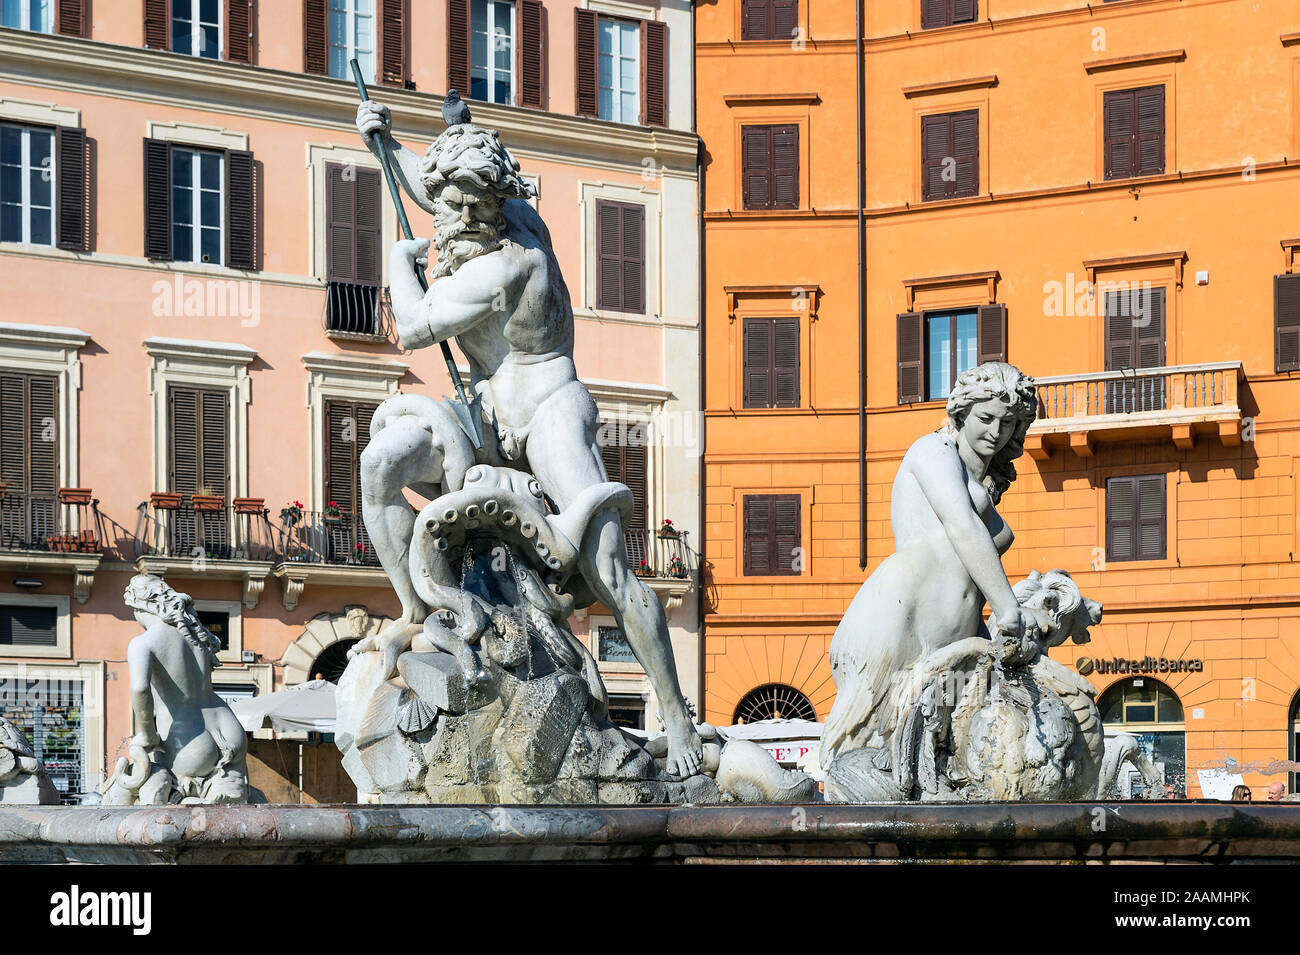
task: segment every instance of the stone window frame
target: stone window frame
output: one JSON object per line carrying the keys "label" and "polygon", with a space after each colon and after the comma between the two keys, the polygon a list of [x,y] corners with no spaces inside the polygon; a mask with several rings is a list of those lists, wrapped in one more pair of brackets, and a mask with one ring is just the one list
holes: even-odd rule
{"label": "stone window frame", "polygon": [[309,469],[308,510],[318,511],[324,508],[325,403],[328,398],[379,403],[400,393],[398,382],[409,372],[410,365],[384,358],[315,351],[301,356],[308,373],[306,402],[309,413]]}
{"label": "stone window frame", "polygon": [[[382,171],[378,161],[364,146],[314,143],[308,142],[306,148],[311,237],[308,273],[323,286],[327,283],[327,230],[328,222],[326,168],[327,164],[353,165],[357,167]],[[389,253],[394,242],[401,237],[395,208],[388,196],[386,185],[381,191],[381,274],[384,287],[389,284],[388,263]]]}
{"label": "stone window frame", "polygon": [[663,514],[665,464],[664,460],[663,433],[660,418],[672,396],[671,390],[659,386],[597,379],[582,379],[583,383],[597,404],[599,419],[620,419],[632,424],[645,426],[647,441],[646,468],[646,518],[648,533],[654,534],[662,518],[669,515]]}
{"label": "stone window frame", "polygon": [[169,385],[179,385],[226,391],[230,403],[230,484],[228,492],[231,498],[249,496],[249,432],[248,409],[251,399],[251,385],[247,367],[258,355],[250,346],[234,343],[151,337],[142,343],[152,360],[149,376],[149,392],[153,399],[154,414],[153,455],[153,491],[166,491],[168,482],[168,417],[167,398]]}
{"label": "stone window frame", "polygon": [[52,646],[14,646],[0,647],[0,656],[7,658],[33,658],[49,660],[68,659],[72,657],[70,595],[45,594],[7,593],[0,596],[0,605],[9,605],[33,607],[53,607],[56,611],[56,643]]}
{"label": "stone window frame", "polygon": [[79,393],[82,383],[82,371],[79,353],[91,338],[90,333],[75,328],[31,325],[16,323],[0,323],[0,367],[31,373],[52,375],[57,379],[58,448],[59,484],[64,487],[79,487]]}
{"label": "stone window frame", "polygon": [[[106,769],[106,696],[105,689],[106,663],[102,660],[80,660],[73,662],[59,662],[30,664],[24,661],[12,661],[0,662],[0,684],[9,679],[30,680],[81,681],[83,694],[82,701],[83,723],[82,727],[84,783],[86,792],[96,792],[104,781]],[[122,669],[115,671],[115,679],[123,678],[127,669],[122,663]]]}
{"label": "stone window frame", "polygon": [[[626,322],[634,324],[662,323],[662,252],[661,245],[662,223],[662,198],[659,191],[637,186],[602,181],[580,180],[578,186],[580,219],[581,275],[581,302],[572,309],[576,317],[609,322]],[[645,312],[633,313],[597,309],[598,251],[596,247],[596,225],[597,203],[602,200],[642,206],[644,210],[645,287]]]}
{"label": "stone window frame", "polygon": [[243,636],[243,604],[241,600],[199,599],[195,598],[193,602],[196,611],[211,611],[227,613],[229,618],[228,649],[218,653],[218,659],[223,663],[242,664]]}

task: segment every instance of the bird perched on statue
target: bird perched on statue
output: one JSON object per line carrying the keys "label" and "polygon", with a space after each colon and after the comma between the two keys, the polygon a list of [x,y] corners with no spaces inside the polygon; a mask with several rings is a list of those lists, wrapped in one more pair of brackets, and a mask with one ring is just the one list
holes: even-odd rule
{"label": "bird perched on statue", "polygon": [[461,99],[460,95],[456,89],[450,89],[446,95],[442,109],[442,115],[447,126],[471,123],[471,117],[468,105]]}

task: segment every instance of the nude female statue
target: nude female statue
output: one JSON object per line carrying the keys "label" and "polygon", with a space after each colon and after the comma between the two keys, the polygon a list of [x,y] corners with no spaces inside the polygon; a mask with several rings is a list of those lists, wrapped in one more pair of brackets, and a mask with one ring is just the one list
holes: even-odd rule
{"label": "nude female statue", "polygon": [[946,426],[917,440],[905,454],[892,488],[891,523],[897,548],[863,584],[838,627],[828,651],[838,696],[825,725],[820,759],[824,768],[840,753],[865,748],[885,751],[899,719],[890,693],[892,682],[936,649],[985,632],[980,613],[986,601],[991,611],[991,624],[999,638],[1018,642],[1035,623],[1031,612],[1020,606],[1000,563],[1011,543],[1014,535],[994,508],[1015,477],[1013,460],[1022,454],[1025,435],[1036,416],[1037,400],[1032,379],[1009,364],[990,362],[959,374],[948,400]]}
{"label": "nude female statue", "polygon": [[127,659],[130,671],[131,706],[138,732],[129,743],[129,756],[119,760],[114,774],[104,785],[104,804],[166,804],[170,802],[245,802],[247,797],[246,735],[236,716],[213,688],[212,671],[217,663],[218,640],[198,621],[190,596],[176,592],[159,577],[140,574],[131,579],[123,599],[145,631],[128,644]]}

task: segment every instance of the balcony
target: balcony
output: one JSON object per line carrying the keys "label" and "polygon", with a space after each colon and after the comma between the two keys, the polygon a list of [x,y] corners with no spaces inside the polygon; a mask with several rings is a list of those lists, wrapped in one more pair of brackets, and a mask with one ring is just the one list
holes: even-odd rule
{"label": "balcony", "polygon": [[275,559],[274,535],[261,498],[237,498],[230,502],[220,496],[156,492],[138,506],[135,546],[137,572],[179,576],[203,575],[215,579],[238,579],[244,583],[244,605],[251,610],[255,607]]}
{"label": "balcony", "polygon": [[74,575],[73,595],[80,604],[87,600],[93,585],[94,573],[102,558],[105,535],[97,501],[89,488],[62,488],[54,493],[34,493],[11,491],[0,484],[0,568],[5,571],[70,572]]}
{"label": "balcony", "polygon": [[385,585],[387,580],[372,545],[361,515],[344,512],[335,515],[319,511],[302,511],[297,514],[282,510],[276,532],[279,563],[274,574],[282,580],[284,605],[288,611],[295,608],[308,582],[343,585]]}
{"label": "balcony", "polygon": [[1242,414],[1238,399],[1239,384],[1245,379],[1241,362],[1221,362],[1036,378],[1040,413],[1026,437],[1025,450],[1038,461],[1048,460],[1056,447],[1068,447],[1078,456],[1089,457],[1098,443],[1139,440],[1171,440],[1179,450],[1190,450],[1198,437],[1215,437],[1228,447],[1241,442]]}
{"label": "balcony", "polygon": [[388,339],[393,325],[391,301],[388,288],[332,281],[327,284],[327,293],[323,317],[323,325],[328,337],[336,340],[374,342]]}
{"label": "balcony", "polygon": [[694,587],[699,565],[698,554],[688,545],[688,532],[679,531],[669,535],[640,528],[631,528],[624,531],[629,562],[635,574],[644,580],[659,597],[668,612],[681,605],[684,596]]}

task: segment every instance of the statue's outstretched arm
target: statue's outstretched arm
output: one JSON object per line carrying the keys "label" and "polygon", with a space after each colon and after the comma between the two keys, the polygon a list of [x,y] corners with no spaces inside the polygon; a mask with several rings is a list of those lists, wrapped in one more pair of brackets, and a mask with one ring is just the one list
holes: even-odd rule
{"label": "statue's outstretched arm", "polygon": [[527,276],[500,254],[481,255],[463,264],[451,275],[434,281],[426,293],[420,286],[415,270],[425,268],[429,243],[426,239],[403,240],[394,245],[390,260],[390,290],[400,345],[409,349],[424,347],[456,336],[495,314],[508,311],[516,296],[518,287]]}
{"label": "statue's outstretched arm", "polygon": [[942,524],[949,540],[966,569],[989,603],[995,621],[1001,624],[1019,618],[1019,605],[1004,571],[992,536],[974,509],[967,486],[967,473],[955,447],[949,443],[936,441],[924,449],[924,458],[913,471],[924,495]]}
{"label": "statue's outstretched arm", "polygon": [[147,749],[162,743],[157,728],[151,684],[155,656],[141,638],[137,638],[128,645],[128,663],[130,675],[131,705],[138,731],[134,742]]}

